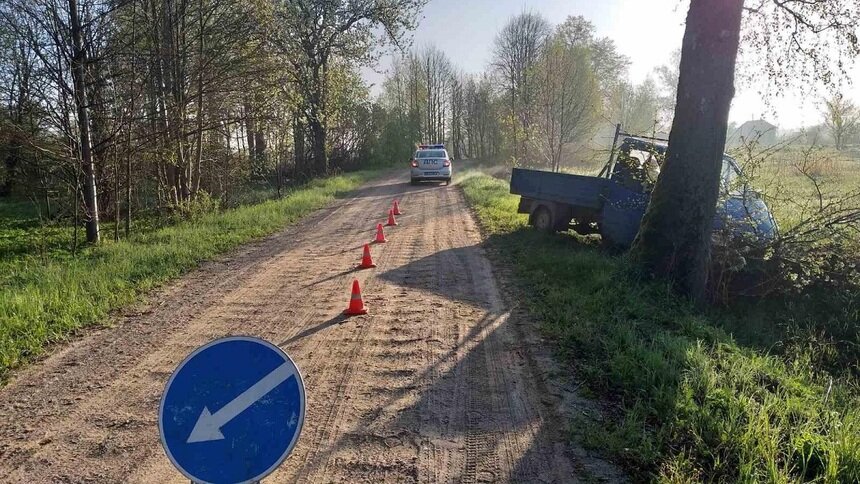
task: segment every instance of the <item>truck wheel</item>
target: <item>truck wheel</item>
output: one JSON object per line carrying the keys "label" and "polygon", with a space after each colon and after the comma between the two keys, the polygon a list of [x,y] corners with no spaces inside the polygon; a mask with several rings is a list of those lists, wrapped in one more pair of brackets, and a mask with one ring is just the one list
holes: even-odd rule
{"label": "truck wheel", "polygon": [[551,233],[555,232],[552,215],[549,209],[543,206],[539,206],[532,215],[532,225],[538,230],[545,232]]}

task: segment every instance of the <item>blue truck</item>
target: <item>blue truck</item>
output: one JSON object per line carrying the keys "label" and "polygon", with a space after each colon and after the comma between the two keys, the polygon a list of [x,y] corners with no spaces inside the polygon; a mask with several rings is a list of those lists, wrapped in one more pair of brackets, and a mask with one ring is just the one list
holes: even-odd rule
{"label": "blue truck", "polygon": [[[668,147],[666,140],[634,136],[622,132],[618,127],[609,161],[596,177],[517,168],[513,170],[510,186],[511,193],[521,196],[518,212],[529,214],[529,223],[537,229],[550,232],[573,230],[583,235],[599,234],[606,246],[621,248],[630,246],[635,238],[649,201],[651,191]],[[769,242],[778,236],[777,224],[760,194],[741,183],[741,171],[735,160],[724,154],[722,176],[722,195],[718,203],[714,226],[717,232],[744,236],[755,242]]]}

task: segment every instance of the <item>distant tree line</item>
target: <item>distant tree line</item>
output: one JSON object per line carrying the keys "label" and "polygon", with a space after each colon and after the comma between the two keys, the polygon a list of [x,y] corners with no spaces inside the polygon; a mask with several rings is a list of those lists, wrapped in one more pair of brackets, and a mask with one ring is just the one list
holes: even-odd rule
{"label": "distant tree line", "polygon": [[629,132],[650,134],[664,126],[674,99],[667,101],[665,93],[674,89],[678,77],[671,79],[672,68],[667,67],[666,84],[662,73],[658,71],[658,81],[649,78],[637,86],[628,81],[629,58],[619,54],[613,40],[596,36],[593,24],[581,16],[570,17],[555,27],[537,13],[526,12],[512,18],[496,36],[491,66],[480,74],[465,74],[442,52],[432,45],[409,52],[396,59],[383,87],[381,102],[388,113],[400,120],[397,134],[405,139],[448,143],[448,148],[456,157],[509,159],[517,164],[558,170],[570,161],[571,148],[588,143],[602,127],[622,123]]}

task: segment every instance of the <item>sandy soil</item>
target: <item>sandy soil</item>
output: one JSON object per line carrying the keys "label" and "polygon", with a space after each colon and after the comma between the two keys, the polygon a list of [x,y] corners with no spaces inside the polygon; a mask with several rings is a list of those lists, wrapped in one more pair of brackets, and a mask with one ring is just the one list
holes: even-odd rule
{"label": "sandy soil", "polygon": [[[279,234],[247,246],[229,256],[207,264],[151,296],[148,301],[117,315],[111,327],[93,331],[18,373],[0,393],[0,482],[186,482],[165,457],[158,440],[157,407],[165,384],[175,366],[193,349],[215,338],[228,335],[253,335],[277,343],[295,359],[303,374],[308,394],[307,415],[301,438],[291,457],[265,482],[577,482],[579,478],[621,481],[618,471],[568,444],[562,408],[570,412],[573,392],[557,374],[528,321],[507,302],[481,246],[481,236],[458,188],[432,185],[412,187],[401,177],[390,176],[371,184]],[[401,200],[400,226],[386,230],[390,242],[372,247],[377,270],[350,272],[394,197]],[[349,300],[350,281],[360,279],[371,314],[346,320],[339,315]]]}

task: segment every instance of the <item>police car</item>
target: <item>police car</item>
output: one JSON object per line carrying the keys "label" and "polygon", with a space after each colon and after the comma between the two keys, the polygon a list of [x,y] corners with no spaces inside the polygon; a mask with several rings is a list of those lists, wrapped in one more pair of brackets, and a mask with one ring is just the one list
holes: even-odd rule
{"label": "police car", "polygon": [[414,185],[422,181],[443,181],[449,184],[452,176],[452,159],[449,155],[443,144],[436,144],[434,145],[419,145],[418,149],[411,160],[411,183]]}

